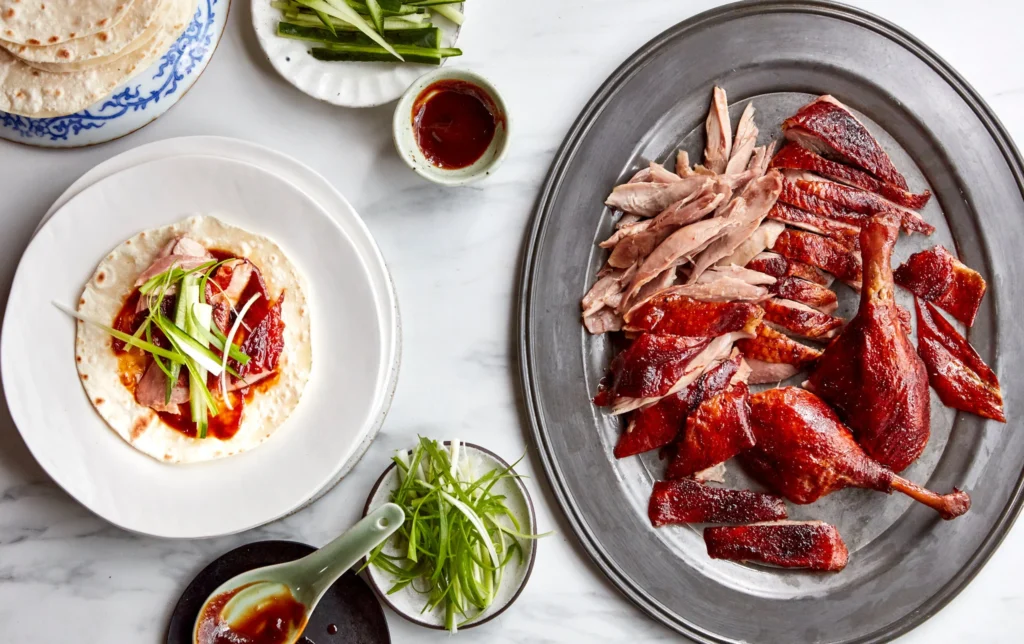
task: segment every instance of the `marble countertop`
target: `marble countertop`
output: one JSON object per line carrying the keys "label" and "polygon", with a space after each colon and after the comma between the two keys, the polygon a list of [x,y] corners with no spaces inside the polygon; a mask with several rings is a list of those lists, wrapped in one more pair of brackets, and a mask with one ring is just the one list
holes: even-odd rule
{"label": "marble countertop", "polygon": [[[7,642],[145,643],[162,641],[171,607],[191,577],[215,556],[245,542],[278,538],[322,544],[354,522],[369,489],[394,449],[409,445],[417,434],[474,441],[512,459],[528,449],[515,364],[513,329],[520,254],[539,188],[565,132],[598,86],[635,49],[672,24],[720,3],[710,0],[521,0],[515,3],[471,0],[460,46],[467,52],[459,64],[487,75],[502,91],[516,120],[511,151],[502,169],[486,182],[459,190],[429,185],[410,172],[394,153],[390,133],[392,106],[362,110],[343,110],[308,98],[277,77],[265,60],[252,33],[248,0],[235,0],[222,44],[205,75],[183,101],[155,124],[116,142],[85,150],[52,152],[0,142],[0,194],[4,200],[0,236],[0,297],[5,303],[17,262],[44,210],[74,179],[101,161],[142,143],[176,136],[214,134],[253,140],[298,158],[324,175],[348,197],[365,219],[386,256],[396,282],[404,320],[404,363],[393,407],[381,433],[354,471],[325,497],[295,515],[244,534],[203,541],[165,541],[128,534],[93,516],[54,484],[31,457],[11,421],[6,405],[0,405],[0,640]],[[676,635],[651,621],[619,595],[582,553],[556,508],[534,454],[529,454],[523,467],[537,502],[540,528],[559,532],[542,542],[532,580],[514,608],[486,626],[457,636],[467,642],[603,642],[676,640]],[[853,4],[882,15],[915,34],[958,69],[988,101],[1020,145],[1024,145],[1024,67],[1019,65],[1022,5],[1012,0],[858,0]],[[969,587],[935,617],[899,641],[907,644],[972,640],[989,644],[1018,641],[1024,626],[1024,592],[1016,581],[1024,565],[1024,528],[1018,525]],[[394,642],[445,642],[448,635],[420,629],[388,613]]]}

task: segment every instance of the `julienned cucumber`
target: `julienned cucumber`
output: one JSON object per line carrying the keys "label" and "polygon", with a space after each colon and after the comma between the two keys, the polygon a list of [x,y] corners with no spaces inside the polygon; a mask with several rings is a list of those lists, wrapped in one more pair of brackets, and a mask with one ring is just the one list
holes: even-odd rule
{"label": "julienned cucumber", "polygon": [[[415,21],[410,19],[419,19],[420,14],[405,16],[401,18],[384,18],[383,25],[385,32],[410,29],[431,27],[432,23],[428,21]],[[315,14],[296,11],[287,10],[282,13],[288,22],[305,26],[324,27],[325,25]],[[334,27],[338,32],[345,31],[358,31],[357,27],[345,21],[328,17],[328,24]]]}
{"label": "julienned cucumber", "polygon": [[[363,45],[354,45],[332,44],[328,47],[320,48],[313,48],[310,53],[318,60],[334,62],[339,61],[345,61],[352,62],[356,61],[367,62],[395,60],[393,56],[381,48]],[[462,55],[462,50],[455,48],[440,48],[440,49],[394,45],[395,49],[400,53],[407,62],[439,65],[445,58],[458,56]]]}
{"label": "julienned cucumber", "polygon": [[[277,34],[282,37],[323,43],[370,46],[375,49],[377,48],[370,39],[360,32],[352,32],[340,31],[336,34],[332,34],[324,28],[282,22],[278,24]],[[420,28],[389,32],[387,37],[391,44],[421,47],[435,49],[441,44],[440,28]]]}

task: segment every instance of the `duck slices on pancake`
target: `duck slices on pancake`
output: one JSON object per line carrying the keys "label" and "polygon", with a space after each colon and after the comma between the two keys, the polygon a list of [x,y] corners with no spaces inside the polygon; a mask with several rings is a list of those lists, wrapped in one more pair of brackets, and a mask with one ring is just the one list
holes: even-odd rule
{"label": "duck slices on pancake", "polygon": [[847,107],[831,96],[823,95],[801,108],[795,115],[784,121],[782,128],[786,138],[805,148],[828,157],[832,157],[860,168],[882,181],[903,190],[909,190],[906,180],[896,168],[889,157],[868,130],[850,111]]}
{"label": "duck slices on pancake", "polygon": [[899,205],[913,209],[921,209],[926,205],[931,195],[927,190],[919,194],[915,194],[897,186],[877,179],[869,174],[848,165],[827,159],[794,143],[789,143],[782,148],[771,161],[770,168],[800,170],[813,172],[829,179],[875,193]]}
{"label": "duck slices on pancake", "polygon": [[781,521],[740,526],[718,526],[705,528],[703,534],[708,553],[713,558],[744,562],[758,562],[789,568],[802,568],[825,571],[838,571],[844,569],[848,561],[848,550],[837,529],[833,526],[820,521]]}
{"label": "duck slices on pancake", "polygon": [[968,326],[972,326],[979,307],[987,288],[986,282],[979,273],[963,264],[945,248],[938,245],[931,249],[916,253],[894,271],[895,283],[909,290],[920,298],[934,303]]}
{"label": "duck slices on pancake", "polygon": [[784,501],[777,496],[745,490],[735,490],[711,487],[691,479],[669,481],[655,481],[647,512],[653,527],[675,524],[696,523],[751,523],[787,519],[787,511]]}
{"label": "duck slices on pancake", "polygon": [[1002,422],[1006,420],[1003,408],[1003,401],[998,378],[966,340],[930,303],[916,300],[918,323],[918,352],[925,364],[930,382],[945,405]]}

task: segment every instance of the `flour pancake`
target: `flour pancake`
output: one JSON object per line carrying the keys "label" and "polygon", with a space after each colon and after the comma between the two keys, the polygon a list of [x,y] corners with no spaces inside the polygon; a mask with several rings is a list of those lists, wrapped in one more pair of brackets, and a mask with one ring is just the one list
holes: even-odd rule
{"label": "flour pancake", "polygon": [[93,66],[110,61],[139,47],[154,37],[158,29],[171,13],[175,0],[135,0],[123,19],[108,29],[59,44],[38,46],[1,42],[0,46],[29,64],[48,71],[79,71],[84,65]]}
{"label": "flour pancake", "polygon": [[110,336],[93,325],[77,323],[76,361],[82,383],[94,407],[107,424],[132,446],[154,458],[169,463],[193,463],[231,456],[254,448],[270,437],[286,420],[298,404],[310,374],[312,357],[310,327],[305,281],[280,247],[268,238],[225,223],[211,216],[196,216],[169,226],[143,232],[120,244],[103,259],[85,287],[78,306],[79,313],[91,319],[111,324],[134,287],[137,276],[149,266],[168,242],[179,235],[186,235],[205,246],[249,259],[262,273],[270,300],[277,300],[283,293],[284,349],[280,357],[277,380],[266,391],[257,391],[251,402],[246,403],[238,432],[228,440],[191,438],[165,424],[153,410],[138,403],[133,394],[120,380],[118,357],[113,351]]}
{"label": "flour pancake", "polygon": [[133,4],[133,0],[0,0],[0,38],[8,42],[31,45],[57,44],[103,31],[109,29],[124,17]]}

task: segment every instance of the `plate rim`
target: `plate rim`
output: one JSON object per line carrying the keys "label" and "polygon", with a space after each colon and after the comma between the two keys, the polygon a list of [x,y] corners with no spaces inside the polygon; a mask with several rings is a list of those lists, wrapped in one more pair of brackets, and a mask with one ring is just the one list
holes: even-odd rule
{"label": "plate rim", "polygon": [[[315,486],[312,491],[306,490],[295,495],[298,501],[288,503],[290,507],[273,515],[260,517],[256,520],[222,529],[212,530],[208,527],[170,533],[165,530],[155,531],[151,527],[142,527],[126,523],[123,517],[116,518],[110,515],[108,507],[103,512],[94,507],[95,501],[86,502],[80,495],[73,492],[53,473],[26,438],[12,411],[11,415],[22,441],[50,479],[81,506],[110,524],[131,533],[172,540],[189,539],[205,539],[236,534],[273,522],[289,515],[311,503],[336,484],[359,458],[371,441],[364,436],[353,442],[348,458],[338,463],[328,474],[323,484]],[[101,183],[127,171],[144,166],[185,159],[206,160],[255,169],[259,173],[272,175],[311,202],[351,244],[351,238],[338,221],[318,202],[285,177],[275,172],[248,161],[210,155],[192,154],[152,159],[131,165],[84,187],[57,210],[54,215],[83,193]],[[0,334],[0,367],[5,373],[8,361],[6,355],[8,322],[14,317],[5,316]],[[386,362],[387,351],[381,338],[382,350],[380,363],[382,386],[374,390],[378,392],[385,386],[393,365]],[[380,416],[380,408],[369,408],[364,424],[372,427]],[[22,268],[24,257],[33,243],[37,242],[38,235],[34,235],[19,259],[12,288]],[[359,263],[367,274],[366,260],[354,245]],[[180,466],[186,468],[194,466],[203,467],[203,463]],[[150,456],[139,453],[140,458],[154,460]],[[41,227],[40,231],[52,222],[52,217]],[[373,285],[368,283],[369,290],[375,292]],[[166,464],[157,463],[166,467],[180,467]],[[382,303],[375,301],[376,307],[380,308]],[[10,396],[5,389],[5,398]],[[99,419],[101,424],[106,425],[105,421]],[[123,442],[119,435],[118,441]]]}
{"label": "plate rim", "polygon": [[[664,606],[630,578],[607,552],[587,523],[567,484],[553,453],[539,415],[536,386],[533,377],[530,322],[532,308],[533,274],[539,242],[551,212],[552,201],[579,143],[620,85],[667,43],[710,24],[753,15],[784,13],[808,14],[835,18],[870,30],[904,47],[938,74],[977,116],[1002,154],[1023,198],[1024,196],[1024,159],[1001,122],[977,91],[946,61],[916,37],[888,20],[864,10],[824,0],[765,0],[750,2],[740,0],[699,13],[666,29],[633,52],[599,87],[576,118],[554,156],[528,228],[528,235],[520,270],[518,314],[516,320],[520,383],[530,429],[529,433],[556,501],[569,523],[576,539],[590,558],[621,593],[649,617],[669,628],[696,641],[716,644],[726,641],[689,623]],[[978,548],[946,584],[926,599],[919,608],[894,622],[852,641],[862,643],[888,641],[912,630],[941,610],[971,582],[1005,538],[1024,505],[1024,474],[1022,470],[1007,503]]]}

